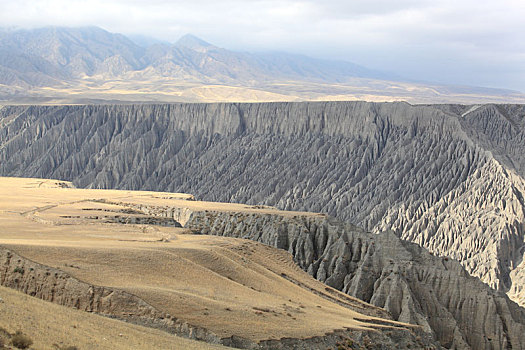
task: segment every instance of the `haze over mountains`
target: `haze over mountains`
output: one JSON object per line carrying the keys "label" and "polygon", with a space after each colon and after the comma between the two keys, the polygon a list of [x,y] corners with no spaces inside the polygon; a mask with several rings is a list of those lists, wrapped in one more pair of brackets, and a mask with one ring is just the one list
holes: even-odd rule
{"label": "haze over mountains", "polygon": [[479,102],[516,102],[525,101],[525,95],[514,91],[469,87],[458,87],[405,81],[392,74],[374,71],[349,62],[320,60],[298,55],[283,53],[257,53],[235,52],[217,47],[191,35],[186,35],[173,44],[157,43],[141,47],[123,35],[111,33],[96,27],[68,28],[54,27],[30,30],[0,30],[0,100],[12,103],[72,103],[114,101],[126,102],[133,101],[162,101],[166,102],[187,101],[285,101],[308,100],[406,100],[410,102]]}

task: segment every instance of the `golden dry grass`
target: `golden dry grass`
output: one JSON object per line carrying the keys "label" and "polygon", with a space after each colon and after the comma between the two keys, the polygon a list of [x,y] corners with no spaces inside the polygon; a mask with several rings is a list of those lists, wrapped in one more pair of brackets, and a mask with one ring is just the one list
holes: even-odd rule
{"label": "golden dry grass", "polygon": [[[220,336],[236,335],[256,341],[286,337],[300,338],[323,335],[336,329],[348,328],[359,329],[374,327],[366,321],[372,318],[353,311],[364,303],[331,290],[296,267],[288,253],[251,241],[221,237],[188,234],[183,228],[107,223],[103,219],[113,215],[146,216],[129,209],[124,203],[203,210],[255,212],[285,215],[320,215],[305,213],[283,212],[268,207],[260,208],[243,205],[192,201],[190,195],[139,191],[93,190],[66,188],[69,184],[53,180],[0,178],[0,244],[34,261],[63,270],[79,279],[93,284],[122,289],[133,293],[153,306],[189,323],[207,328]],[[340,305],[346,303],[354,308]]]}
{"label": "golden dry grass", "polygon": [[184,349],[192,350],[203,349],[227,349],[226,347],[204,343],[178,337],[159,330],[134,325],[43,301],[5,287],[0,287],[0,298],[4,300],[0,304],[0,327],[6,329],[11,334],[20,329],[34,341],[32,348],[46,350],[56,350],[55,344],[62,347],[69,346],[76,346],[80,349]]}

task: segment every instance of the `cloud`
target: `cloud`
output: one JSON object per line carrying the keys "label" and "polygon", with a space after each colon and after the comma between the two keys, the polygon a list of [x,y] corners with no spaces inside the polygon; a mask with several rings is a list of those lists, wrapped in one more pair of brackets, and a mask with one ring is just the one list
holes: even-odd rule
{"label": "cloud", "polygon": [[343,59],[381,69],[390,69],[413,78],[424,80],[444,80],[465,84],[478,84],[525,89],[525,74],[522,62],[525,54],[525,41],[521,38],[525,30],[525,2],[521,0],[453,0],[327,0],[323,1],[305,0],[225,0],[221,1],[201,0],[184,1],[144,0],[0,0],[0,22],[3,26],[34,27],[49,25],[75,26],[94,25],[125,34],[141,34],[172,42],[184,34],[190,32],[222,47],[239,50],[281,50],[303,53],[319,57]]}

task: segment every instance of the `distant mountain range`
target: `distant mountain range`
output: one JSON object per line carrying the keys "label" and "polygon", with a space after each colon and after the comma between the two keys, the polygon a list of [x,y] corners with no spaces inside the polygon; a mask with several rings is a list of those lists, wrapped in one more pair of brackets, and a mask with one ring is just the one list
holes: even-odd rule
{"label": "distant mountain range", "polygon": [[376,71],[348,62],[323,60],[287,53],[257,53],[235,52],[214,46],[192,35],[186,35],[173,44],[151,41],[141,38],[136,43],[123,35],[108,32],[98,27],[71,28],[47,27],[33,30],[0,30],[0,100],[11,103],[102,102],[119,101],[123,102],[152,101],[285,101],[308,100],[406,100],[410,102],[474,102],[478,101],[507,102],[525,102],[525,95],[517,92],[492,89],[456,87],[403,81],[392,74]]}

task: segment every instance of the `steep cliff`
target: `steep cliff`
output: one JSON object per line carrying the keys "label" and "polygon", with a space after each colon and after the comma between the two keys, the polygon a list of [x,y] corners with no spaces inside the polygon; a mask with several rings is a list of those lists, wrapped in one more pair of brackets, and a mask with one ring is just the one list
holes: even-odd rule
{"label": "steep cliff", "polygon": [[467,270],[494,288],[508,293],[516,301],[525,304],[524,234],[525,148],[524,137],[525,107],[513,105],[462,106],[457,105],[413,106],[403,103],[327,102],[323,103],[217,104],[195,104],[108,106],[6,107],[0,110],[0,175],[33,176],[70,180],[82,187],[165,190],[192,193],[201,199],[271,205],[284,209],[305,210],[323,212],[375,232],[391,230],[397,235],[423,246],[435,254],[458,259]]}
{"label": "steep cliff", "polygon": [[296,263],[314,277],[330,286],[389,311],[396,320],[420,325],[447,349],[525,349],[525,340],[522,335],[525,330],[525,310],[512,301],[503,293],[492,290],[478,279],[470,276],[458,262],[447,258],[436,257],[414,244],[401,240],[392,233],[370,234],[350,225],[346,225],[333,218],[297,216],[289,219],[278,215],[268,215],[210,212],[194,212],[185,225],[195,231],[216,235],[251,239],[288,250],[294,257]]}

